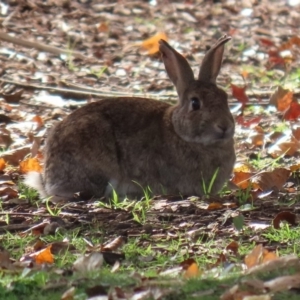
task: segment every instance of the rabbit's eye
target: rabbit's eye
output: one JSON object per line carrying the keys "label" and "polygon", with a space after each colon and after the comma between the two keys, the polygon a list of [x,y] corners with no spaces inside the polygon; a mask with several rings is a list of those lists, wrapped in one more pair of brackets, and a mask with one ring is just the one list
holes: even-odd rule
{"label": "rabbit's eye", "polygon": [[193,110],[199,110],[200,108],[200,102],[198,98],[194,97],[191,98],[192,106]]}

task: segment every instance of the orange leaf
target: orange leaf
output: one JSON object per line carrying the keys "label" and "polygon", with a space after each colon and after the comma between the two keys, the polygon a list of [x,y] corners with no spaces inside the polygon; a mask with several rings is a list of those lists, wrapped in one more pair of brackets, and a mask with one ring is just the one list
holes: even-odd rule
{"label": "orange leaf", "polygon": [[250,179],[253,175],[252,173],[240,172],[234,172],[234,175],[231,181],[236,185],[242,189],[247,189],[251,184]]}
{"label": "orange leaf", "polygon": [[245,105],[249,100],[247,95],[246,94],[246,90],[247,86],[241,87],[239,87],[233,84],[231,84],[232,94],[233,97],[237,99],[237,100],[243,104],[243,108]]}
{"label": "orange leaf", "polygon": [[35,257],[34,257],[37,264],[41,264],[46,263],[52,264],[54,261],[54,260],[53,256],[51,252],[51,247],[52,247],[51,245],[46,248],[36,253]]}
{"label": "orange leaf", "polygon": [[196,262],[193,258],[190,258],[179,264],[181,265],[183,270],[185,270],[184,275],[185,278],[192,278],[200,275],[201,273]]}
{"label": "orange leaf", "polygon": [[99,32],[108,32],[109,28],[108,23],[104,22],[103,22],[99,24],[98,24],[97,28]]}
{"label": "orange leaf", "polygon": [[223,204],[224,203],[218,202],[212,202],[211,204],[210,202],[207,208],[207,210],[216,210],[220,209],[224,207]]}
{"label": "orange leaf", "polygon": [[37,115],[34,117],[33,117],[32,121],[37,123],[38,128],[42,127],[44,124],[44,123],[41,117]]}
{"label": "orange leaf", "polygon": [[38,159],[36,158],[29,158],[20,162],[20,172],[24,174],[32,171],[39,172],[39,173],[42,172],[42,168]]}
{"label": "orange leaf", "polygon": [[6,166],[6,163],[4,159],[2,158],[0,158],[0,169],[1,173],[5,168]]}
{"label": "orange leaf", "polygon": [[143,41],[141,46],[146,50],[147,50],[149,55],[156,54],[158,51],[159,53],[159,43],[158,43],[160,39],[167,41],[167,37],[165,33],[161,32],[151,37],[146,40]]}
{"label": "orange leaf", "polygon": [[290,166],[290,170],[293,172],[294,172],[300,169],[300,164],[298,164]]}
{"label": "orange leaf", "polygon": [[288,110],[284,115],[284,119],[287,120],[291,121],[293,120],[297,120],[299,118],[300,114],[300,107],[299,103],[295,102],[292,102],[289,109]]}
{"label": "orange leaf", "polygon": [[276,106],[277,110],[281,112],[283,112],[287,110],[290,106],[293,100],[293,92],[287,89],[284,89],[280,86],[278,86],[276,91],[272,94],[270,98],[269,103],[275,106]]}
{"label": "orange leaf", "polygon": [[249,254],[245,256],[245,263],[248,268],[249,269],[253,267],[261,264],[267,261],[273,260],[278,258],[279,257],[275,254],[277,253],[269,252],[266,248],[265,250],[261,244],[259,245],[257,245]]}
{"label": "orange leaf", "polygon": [[300,37],[296,36],[292,37],[286,42],[284,43],[280,46],[280,51],[286,50],[292,48],[294,44],[295,45],[299,47],[300,47]]}

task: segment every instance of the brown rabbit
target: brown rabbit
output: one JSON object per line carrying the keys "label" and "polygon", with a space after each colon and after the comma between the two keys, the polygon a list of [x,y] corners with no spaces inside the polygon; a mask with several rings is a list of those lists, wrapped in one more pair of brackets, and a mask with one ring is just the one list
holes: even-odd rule
{"label": "brown rabbit", "polygon": [[216,79],[220,70],[225,43],[231,39],[224,35],[206,54],[203,60],[198,79],[194,79],[193,73],[186,59],[172,48],[166,41],[160,40],[160,50],[166,70],[177,91],[179,99],[178,104],[173,106],[153,99],[123,97],[91,103],[75,111],[52,129],[47,139],[45,149],[45,165],[43,174],[30,173],[25,180],[27,184],[38,189],[42,197],[52,196],[71,197],[77,192],[83,192],[98,197],[109,195],[113,189],[120,195],[143,195],[142,187],[149,187],[154,194],[164,193],[190,195],[202,195],[208,191],[208,187],[212,184],[211,193],[217,193],[231,174],[235,160],[234,141],[234,121],[227,104],[227,94],[216,86]]}

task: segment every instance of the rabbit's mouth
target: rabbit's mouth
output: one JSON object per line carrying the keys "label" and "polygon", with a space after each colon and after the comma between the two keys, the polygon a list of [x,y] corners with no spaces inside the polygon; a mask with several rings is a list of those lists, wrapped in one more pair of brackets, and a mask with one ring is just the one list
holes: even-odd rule
{"label": "rabbit's mouth", "polygon": [[215,128],[207,132],[205,133],[207,134],[202,135],[201,140],[200,142],[205,145],[218,144],[226,143],[231,140],[233,139],[234,130],[233,129],[219,130],[215,130]]}

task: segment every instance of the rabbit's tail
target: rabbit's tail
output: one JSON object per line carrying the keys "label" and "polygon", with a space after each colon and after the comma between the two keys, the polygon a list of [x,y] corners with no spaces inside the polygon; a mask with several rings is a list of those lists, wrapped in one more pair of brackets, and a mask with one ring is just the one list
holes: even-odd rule
{"label": "rabbit's tail", "polygon": [[37,190],[41,198],[45,198],[49,196],[47,194],[46,192],[43,177],[41,173],[35,172],[30,172],[25,176],[25,180],[24,183],[28,186]]}

